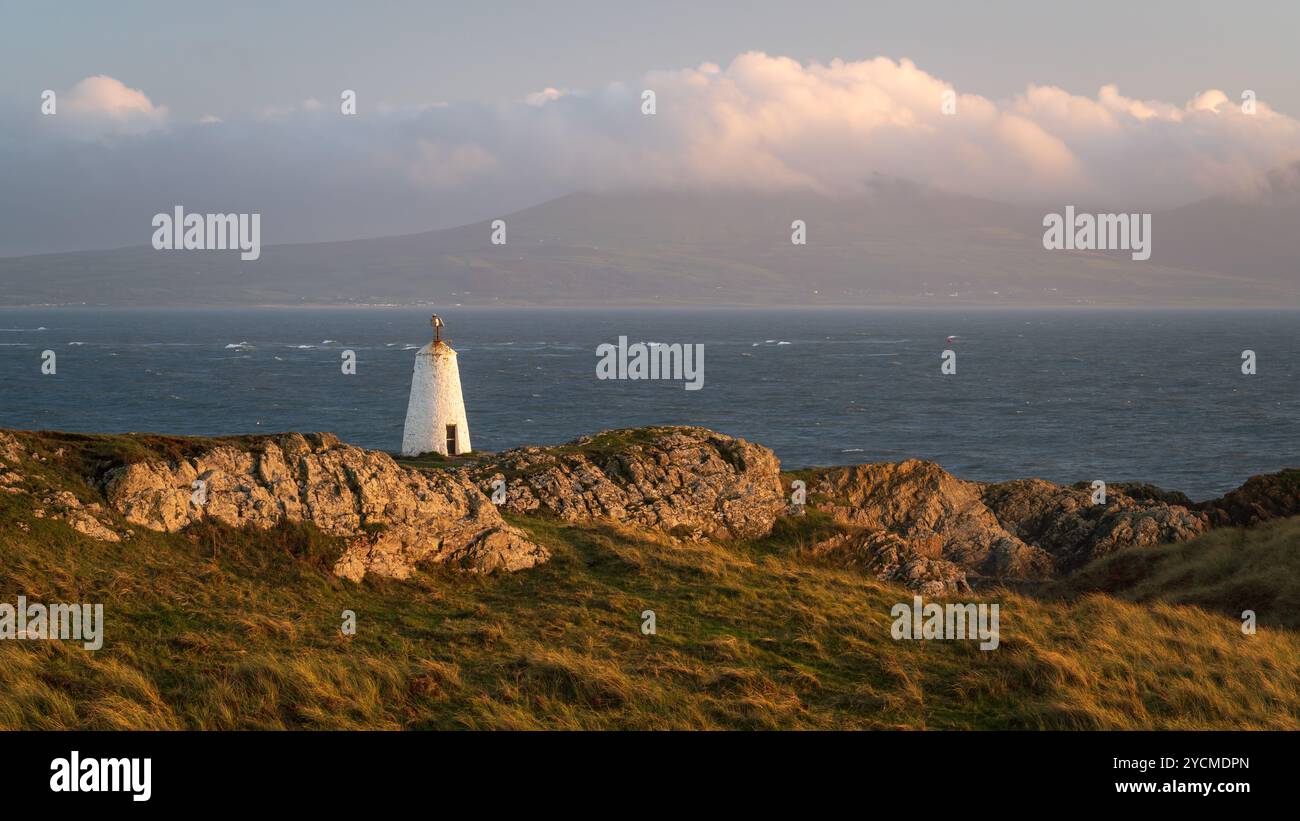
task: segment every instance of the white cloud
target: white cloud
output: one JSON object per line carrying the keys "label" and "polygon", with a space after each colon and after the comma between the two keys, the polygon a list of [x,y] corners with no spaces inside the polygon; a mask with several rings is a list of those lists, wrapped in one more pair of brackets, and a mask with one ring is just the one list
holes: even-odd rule
{"label": "white cloud", "polygon": [[[1259,102],[1253,116],[1221,90],[1198,91],[1185,104],[1128,98],[1110,84],[1091,97],[1032,83],[1015,97],[1000,101],[958,91],[956,114],[942,112],[942,94],[955,86],[906,60],[878,59],[803,64],[790,58],[749,51],[724,67],[707,62],[695,68],[650,72],[634,84],[614,83],[591,92],[547,87],[514,103],[495,105],[378,106],[361,135],[349,131],[347,149],[382,171],[401,172],[398,183],[442,191],[481,185],[553,190],[631,186],[690,187],[805,188],[832,194],[854,193],[879,175],[900,177],[952,191],[1014,201],[1085,201],[1129,207],[1162,207],[1225,191],[1249,189],[1266,174],[1300,159],[1300,123]],[[92,133],[138,133],[166,124],[167,108],[154,105],[144,93],[103,75],[84,79],[68,94],[67,109],[77,115],[104,119]],[[304,139],[329,140],[318,118],[323,104],[311,98],[295,106],[267,106],[256,113],[291,130],[300,122]],[[641,115],[641,89],[656,91],[657,114]],[[293,130],[277,132],[277,139],[292,139]]]}
{"label": "white cloud", "polygon": [[115,78],[105,75],[96,75],[81,80],[60,97],[59,113],[77,137],[88,138],[110,135],[124,135],[141,134],[165,127],[169,114],[167,106],[155,106],[143,91],[131,88]]}
{"label": "white cloud", "polygon": [[[497,215],[575,190],[632,187],[800,189],[847,195],[865,189],[878,175],[901,178],[951,191],[1009,201],[1126,210],[1155,210],[1223,192],[1251,192],[1268,174],[1300,161],[1300,123],[1258,100],[1254,116],[1243,113],[1238,92],[1190,89],[1188,101],[1141,100],[1107,84],[1091,96],[1029,82],[1022,93],[998,101],[970,93],[906,60],[876,59],[818,64],[752,52],[720,65],[650,72],[634,81],[588,90],[547,88],[527,98],[503,103],[366,104],[356,117],[343,117],[330,99],[177,123],[144,93],[107,76],[90,77],[60,95],[58,116],[43,117],[30,105],[30,120],[14,123],[15,139],[0,139],[0,175],[18,206],[0,214],[14,230],[0,249],[60,248],[95,225],[83,248],[136,241],[136,212],[152,214],[178,200],[273,215],[284,242],[417,231]],[[47,215],[65,213],[70,189],[93,217],[68,211],[65,226]],[[642,90],[656,91],[656,114],[641,114]],[[943,114],[943,92],[957,89],[956,115]]]}
{"label": "white cloud", "polygon": [[[804,188],[831,194],[854,194],[878,175],[900,177],[952,191],[1013,201],[1057,202],[1066,199],[1127,207],[1163,207],[1226,191],[1249,189],[1267,173],[1300,159],[1300,123],[1260,103],[1252,116],[1221,90],[1198,92],[1186,104],[1129,98],[1109,84],[1090,97],[1031,82],[1023,93],[1002,101],[959,92],[954,116],[942,113],[942,94],[954,86],[904,58],[803,64],[791,59],[751,51],[722,67],[707,62],[696,68],[650,72],[634,84],[615,83],[589,92],[547,87],[515,103],[490,106],[459,104],[433,109],[383,108],[374,153],[389,170],[406,164],[406,182],[436,190],[516,185],[551,190],[623,187],[739,187],[765,189]],[[641,89],[656,91],[657,114],[641,115]]]}
{"label": "white cloud", "polygon": [[538,107],[542,106],[551,101],[556,100],[565,95],[565,92],[552,87],[547,87],[541,91],[530,93],[525,99],[526,103],[532,106]]}
{"label": "white cloud", "polygon": [[953,85],[902,59],[805,64],[752,51],[736,58],[729,66],[652,72],[640,84],[657,92],[657,113],[650,118],[639,115],[639,90],[616,84],[592,94],[545,92],[527,99],[534,112],[509,112],[478,137],[492,155],[571,174],[574,186],[605,185],[807,187],[830,193],[855,191],[877,174],[898,176],[960,192],[1013,200],[1076,198],[1163,206],[1249,185],[1260,176],[1300,158],[1300,123],[1261,104],[1253,116],[1218,89],[1200,93],[1184,105],[1125,97],[1111,84],[1089,97],[1033,83],[1012,99],[999,101],[959,93],[956,115],[944,115],[940,96]]}

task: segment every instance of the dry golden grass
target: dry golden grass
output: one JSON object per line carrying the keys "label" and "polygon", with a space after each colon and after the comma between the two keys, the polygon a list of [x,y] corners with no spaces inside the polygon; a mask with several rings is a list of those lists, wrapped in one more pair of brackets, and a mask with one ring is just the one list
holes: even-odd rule
{"label": "dry golden grass", "polygon": [[1244,610],[1254,610],[1260,624],[1300,629],[1300,518],[1270,521],[1254,529],[1227,528],[1213,531],[1194,541],[1123,551],[1093,563],[1054,586],[1049,592],[1069,597],[1088,592],[1105,592],[1130,601],[1194,604],[1239,618]]}

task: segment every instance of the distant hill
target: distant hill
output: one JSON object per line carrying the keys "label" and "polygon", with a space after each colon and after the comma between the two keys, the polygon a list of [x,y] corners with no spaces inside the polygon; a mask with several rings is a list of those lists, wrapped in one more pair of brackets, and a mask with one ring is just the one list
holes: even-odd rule
{"label": "distant hill", "polygon": [[1247,279],[1271,280],[1290,284],[1291,306],[1300,304],[1295,295],[1300,283],[1300,175],[1300,163],[1271,175],[1265,188],[1247,200],[1224,196],[1211,198],[1176,209],[1164,215],[1152,260],[1189,270],[1233,273]]}
{"label": "distant hill", "polygon": [[[897,181],[879,181],[866,196],[837,200],[806,193],[729,193],[657,192],[577,193],[505,216],[508,244],[492,246],[488,222],[417,234],[343,242],[264,246],[260,261],[241,263],[236,252],[167,252],[145,247],[0,259],[0,305],[80,303],[129,306],[461,303],[467,305],[712,305],[1300,306],[1300,187],[1298,174],[1279,175],[1273,187],[1251,202],[1217,198],[1153,215],[1153,258],[1134,262],[1126,252],[1044,251],[1042,217],[1066,205],[1016,206],[940,192]],[[807,224],[807,245],[791,244],[791,223],[798,218]],[[1114,210],[1075,202],[1080,211]],[[263,238],[274,237],[274,225],[263,225]]]}

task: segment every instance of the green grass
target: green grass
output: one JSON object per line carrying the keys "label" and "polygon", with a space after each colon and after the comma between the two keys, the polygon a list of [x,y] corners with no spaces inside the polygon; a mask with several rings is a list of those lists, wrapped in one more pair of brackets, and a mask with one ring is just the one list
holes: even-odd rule
{"label": "green grass", "polygon": [[654,446],[660,444],[663,433],[671,429],[667,426],[650,426],[652,427],[630,428],[601,431],[582,443],[570,443],[548,448],[553,452],[559,454],[580,454],[598,462],[640,446]]}
{"label": "green grass", "polygon": [[398,454],[389,454],[397,463],[405,467],[424,471],[431,470],[447,470],[475,464],[488,454],[475,451],[468,451],[453,457],[433,452],[421,454],[417,456],[405,456]]}
{"label": "green grass", "polygon": [[[0,728],[662,728],[1300,728],[1300,638],[1284,628],[1243,636],[1238,620],[1188,605],[1131,603],[1095,593],[1064,602],[1000,593],[1002,646],[984,653],[972,642],[894,642],[889,608],[911,594],[848,570],[820,565],[803,558],[801,547],[831,525],[814,515],[782,524],[770,539],[731,545],[683,543],[606,526],[513,518],[554,553],[552,561],[523,573],[479,576],[430,567],[406,582],[370,578],[358,585],[337,578],[328,570],[342,545],[305,525],[249,533],[207,524],[173,536],[142,530],[118,545],[89,541],[58,521],[32,518],[29,497],[0,493],[0,601],[103,602],[106,622],[104,647],[93,653],[72,642],[0,641]],[[340,634],[343,610],[356,612],[357,635]],[[656,612],[657,635],[642,635],[640,613]]]}

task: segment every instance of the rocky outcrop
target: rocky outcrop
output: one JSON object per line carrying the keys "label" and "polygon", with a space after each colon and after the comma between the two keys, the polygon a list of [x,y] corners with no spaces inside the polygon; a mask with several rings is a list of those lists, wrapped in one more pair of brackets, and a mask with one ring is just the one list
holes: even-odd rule
{"label": "rocky outcrop", "polygon": [[1027,479],[985,486],[983,497],[985,503],[1007,530],[1026,542],[1042,548],[1053,555],[1061,571],[1068,572],[1091,560],[1123,549],[1185,540],[1200,534],[1209,527],[1206,517],[1181,505],[1160,501],[1151,494],[1144,494],[1145,498],[1132,498],[1115,486],[1109,487],[1105,504],[1093,504],[1091,491],[1073,487],[1064,487],[1039,479]]}
{"label": "rocky outcrop", "polygon": [[[913,580],[912,587],[922,590],[938,586],[957,591],[967,585],[966,575],[1000,579],[1043,579],[1053,574],[1053,557],[1007,532],[982,500],[982,485],[957,479],[934,463],[911,460],[899,463],[882,463],[830,469],[819,473],[809,486],[810,504],[843,524],[866,531],[866,538],[850,543],[857,551],[886,549],[887,556],[863,558],[863,565],[886,568],[884,578],[896,577],[895,564],[905,568],[902,573]],[[889,534],[897,539],[880,539],[875,534]],[[955,568],[963,574],[957,582]],[[899,539],[909,546],[899,546]]]}
{"label": "rocky outcrop", "polygon": [[807,507],[788,509],[776,456],[762,446],[697,427],[658,427],[609,431],[555,447],[514,449],[466,467],[421,470],[405,466],[383,453],[346,446],[329,434],[299,434],[226,440],[81,436],[0,432],[0,493],[26,495],[22,516],[58,519],[92,539],[115,542],[132,536],[123,522],[170,533],[209,519],[234,527],[270,528],[283,521],[308,522],[345,542],[334,571],[356,581],[369,573],[403,579],[422,561],[480,572],[524,570],[548,559],[548,552],[502,518],[500,511],[587,522],[613,522],[688,539],[753,539],[767,536],[784,512],[819,511],[811,526],[788,523],[796,532],[817,533],[804,542],[807,553],[931,595],[966,593],[982,583],[1041,582],[1115,551],[1191,538],[1216,525],[1252,525],[1271,518],[1300,515],[1300,470],[1251,478],[1240,490],[1197,505],[1181,494],[1142,484],[1111,484],[1105,503],[1093,504],[1090,489],[1031,479],[991,484],[964,481],[924,461],[858,465],[807,472]]}
{"label": "rocky outcrop", "polygon": [[1239,488],[1217,499],[1202,503],[1197,506],[1207,517],[1213,526],[1252,526],[1271,519],[1300,515],[1300,470],[1293,469],[1273,474],[1252,476]]}
{"label": "rocky outcrop", "polygon": [[51,491],[39,497],[45,506],[34,510],[34,515],[38,518],[43,518],[47,515],[65,522],[76,531],[99,541],[118,542],[122,537],[114,530],[103,506],[97,503],[84,504],[71,493],[67,491]]}
{"label": "rocky outcrop", "polygon": [[269,528],[284,520],[310,522],[329,535],[348,537],[348,547],[333,569],[338,575],[358,581],[367,573],[404,579],[418,562],[437,562],[479,572],[525,569],[548,559],[548,552],[503,520],[494,506],[463,475],[448,471],[421,472],[401,467],[385,454],[344,445],[329,434],[288,434],[259,440],[255,448],[220,446],[199,456],[175,462],[144,461],[122,467],[107,475],[104,491],[110,505],[133,524],[173,533],[196,521],[211,519],[233,527]]}
{"label": "rocky outcrop", "polygon": [[39,473],[24,469],[24,462],[43,462],[46,458],[32,452],[14,435],[0,430],[0,492],[30,495],[34,503],[32,514],[34,518],[50,518],[64,522],[81,534],[100,541],[117,542],[123,538],[114,528],[112,518],[102,505],[96,502],[84,503],[68,490],[55,486],[43,471]]}
{"label": "rocky outcrop", "polygon": [[25,449],[14,435],[6,431],[0,431],[0,463],[9,468],[17,467],[26,455]]}
{"label": "rocky outcrop", "polygon": [[[1118,492],[1136,501],[1154,501],[1193,509],[1196,505],[1187,495],[1179,491],[1170,491],[1148,483],[1110,483],[1108,487],[1108,492]],[[1077,489],[1081,489],[1085,486],[1081,483],[1073,486]]]}
{"label": "rocky outcrop", "polygon": [[737,438],[695,427],[659,427],[605,432],[553,448],[528,447],[505,452],[472,473],[483,492],[491,494],[504,481],[504,508],[518,514],[544,513],[568,521],[611,521],[661,531],[685,538],[757,538],[769,533],[784,502],[778,463],[772,451]]}
{"label": "rocky outcrop", "polygon": [[1186,540],[1207,530],[1209,517],[1180,503],[1185,497],[1145,485],[1111,487],[1106,503],[1094,505],[1089,490],[1032,479],[990,485],[957,479],[935,464],[913,460],[900,463],[871,464],[820,471],[810,486],[810,503],[839,522],[861,531],[815,545],[812,552],[853,561],[883,579],[898,580],[921,592],[960,592],[968,583],[1037,581],[1070,571],[1095,558],[1126,548]]}
{"label": "rocky outcrop", "polygon": [[966,571],[960,565],[939,556],[938,542],[932,540],[912,541],[886,530],[860,530],[837,534],[814,544],[809,551],[811,556],[845,566],[855,567],[881,580],[896,582],[924,595],[941,595],[971,593]]}

